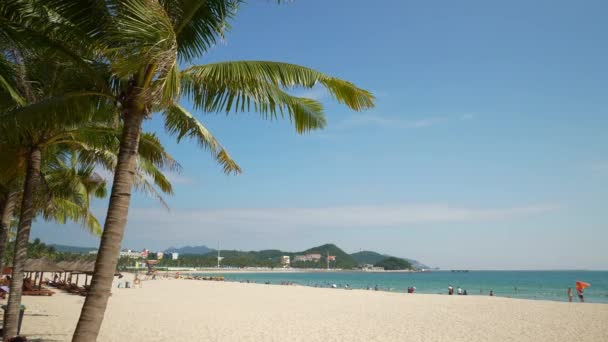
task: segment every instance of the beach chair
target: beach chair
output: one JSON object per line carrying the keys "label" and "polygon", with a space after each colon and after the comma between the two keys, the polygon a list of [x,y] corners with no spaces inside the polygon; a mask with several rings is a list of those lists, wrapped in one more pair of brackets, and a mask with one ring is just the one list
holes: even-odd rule
{"label": "beach chair", "polygon": [[39,288],[41,289],[36,289],[32,286],[31,281],[32,280],[26,279],[25,279],[23,284],[23,288],[22,295],[31,296],[51,296],[55,293],[54,292],[47,289]]}

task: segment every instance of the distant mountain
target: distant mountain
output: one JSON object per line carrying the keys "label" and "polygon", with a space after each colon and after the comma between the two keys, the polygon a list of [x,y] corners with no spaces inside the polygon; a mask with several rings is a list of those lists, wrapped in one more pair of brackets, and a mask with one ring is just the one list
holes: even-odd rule
{"label": "distant mountain", "polygon": [[50,246],[54,247],[56,251],[61,252],[68,253],[83,254],[87,254],[92,251],[97,251],[98,247],[88,247],[74,246],[55,244],[51,244]]}
{"label": "distant mountain", "polygon": [[431,267],[421,263],[421,262],[418,261],[413,259],[403,258],[406,260],[411,263],[414,268],[417,269],[431,269]]}
{"label": "distant mountain", "polygon": [[330,266],[337,268],[347,269],[356,268],[358,264],[356,260],[349,254],[345,252],[334,244],[326,244],[320,246],[311,248],[304,251],[296,254],[300,255],[311,254],[321,254],[322,257],[320,265],[326,265],[326,257],[328,253],[331,256],[335,256],[335,262],[330,263]]}
{"label": "distant mountain", "polygon": [[355,253],[351,254],[351,257],[353,257],[359,265],[368,264],[376,264],[376,263],[385,259],[390,256],[384,255],[376,252],[370,251],[362,251]]}
{"label": "distant mountain", "polygon": [[[220,265],[234,267],[282,267],[281,261],[283,256],[289,256],[291,260],[291,267],[298,268],[327,268],[327,255],[336,257],[330,261],[329,266],[333,269],[354,269],[363,264],[377,264],[382,262],[387,263],[386,267],[394,267],[398,269],[409,262],[416,267],[420,267],[418,262],[403,258],[399,258],[370,251],[365,251],[351,254],[347,253],[334,244],[326,244],[298,252],[290,252],[273,249],[269,250],[254,251],[222,250],[221,254],[222,260]],[[187,246],[180,248],[170,247],[164,252],[169,253],[175,252],[180,254],[179,262],[182,266],[187,265],[195,267],[211,267],[217,265],[217,251],[204,246]],[[296,261],[296,256],[303,256],[309,254],[319,254],[320,258],[314,260]],[[166,258],[160,261],[159,266],[177,266],[179,261]],[[423,265],[423,268],[429,268]]]}
{"label": "distant mountain", "polygon": [[[376,252],[370,251],[361,251],[350,255],[356,260],[359,265],[368,264],[377,264],[385,259],[393,256],[385,254],[381,254]],[[404,260],[410,263],[414,268],[419,269],[428,269],[429,267],[415,260],[406,258],[398,258]]]}
{"label": "distant mountain", "polygon": [[385,269],[386,270],[405,270],[412,269],[412,264],[408,261],[404,259],[395,257],[389,257],[387,258],[382,260],[374,264],[375,267],[381,267]]}
{"label": "distant mountain", "polygon": [[207,247],[207,246],[202,245],[200,246],[185,246],[180,248],[172,247],[169,248],[164,251],[167,253],[176,253],[183,254],[200,255],[204,255],[215,251],[215,250]]}

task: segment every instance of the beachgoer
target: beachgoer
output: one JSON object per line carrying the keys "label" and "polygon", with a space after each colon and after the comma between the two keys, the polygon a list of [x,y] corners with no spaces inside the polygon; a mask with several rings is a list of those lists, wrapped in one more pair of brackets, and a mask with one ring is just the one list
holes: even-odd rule
{"label": "beachgoer", "polygon": [[374,288],[374,291],[378,291],[378,285],[376,284]]}
{"label": "beachgoer", "polygon": [[448,295],[453,295],[453,288],[450,284],[448,287]]}
{"label": "beachgoer", "polygon": [[490,296],[494,296],[493,290],[490,290],[489,295]]}
{"label": "beachgoer", "polygon": [[570,286],[567,291],[568,298],[569,302],[572,302],[573,296],[572,289]]}
{"label": "beachgoer", "polygon": [[463,291],[461,287],[458,287],[457,292],[458,295],[462,295],[463,293]]}
{"label": "beachgoer", "polygon": [[412,286],[412,293],[415,293],[416,289],[415,285],[413,288]]}
{"label": "beachgoer", "polygon": [[466,288],[463,293],[463,295],[468,295]]}
{"label": "beachgoer", "polygon": [[584,302],[584,289],[582,287],[578,287],[577,290],[577,292],[579,299],[580,302]]}

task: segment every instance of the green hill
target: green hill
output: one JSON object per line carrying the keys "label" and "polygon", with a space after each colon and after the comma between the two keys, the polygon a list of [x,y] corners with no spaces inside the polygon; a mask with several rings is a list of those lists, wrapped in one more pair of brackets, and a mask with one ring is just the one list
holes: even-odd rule
{"label": "green hill", "polygon": [[379,253],[371,251],[362,251],[355,253],[351,254],[351,255],[356,261],[359,265],[370,264],[374,264],[383,260],[390,256],[386,255],[383,255]]}
{"label": "green hill", "polygon": [[352,256],[345,252],[334,244],[326,244],[321,246],[311,248],[296,254],[298,255],[315,254],[321,254],[321,260],[318,262],[292,262],[292,267],[299,267],[322,268],[327,267],[327,254],[336,257],[335,260],[330,262],[330,267],[333,268],[350,269],[355,268],[359,265]]}
{"label": "green hill", "polygon": [[412,269],[412,264],[406,260],[399,258],[393,257],[389,257],[376,263],[375,264],[374,266],[378,267],[382,267],[386,270],[403,270]]}
{"label": "green hill", "polygon": [[[222,260],[221,265],[225,267],[282,267],[281,262],[282,256],[289,256],[291,260],[291,267],[296,268],[327,268],[327,255],[335,256],[335,260],[329,262],[329,266],[333,269],[354,269],[363,264],[377,264],[391,258],[386,265],[387,269],[395,269],[392,267],[402,267],[411,268],[411,263],[407,260],[377,253],[370,251],[364,251],[352,254],[347,253],[334,244],[326,244],[315,247],[299,252],[288,252],[274,249],[270,250],[252,251],[222,250],[221,253]],[[217,264],[217,251],[212,251],[204,254],[198,253],[188,253],[180,254],[179,260],[172,260],[168,257],[161,260],[159,266],[172,266],[215,267]],[[321,258],[316,261],[295,261],[297,255],[320,254]]]}
{"label": "green hill", "polygon": [[[334,244],[326,244],[321,246],[315,247],[299,252],[289,252],[278,250],[246,251],[228,250],[221,250],[222,259],[221,266],[240,267],[282,267],[281,262],[281,256],[289,256],[291,259],[291,267],[298,268],[327,268],[327,254],[337,257],[335,261],[330,261],[330,268],[352,269],[357,267],[357,261],[352,257]],[[217,252],[213,251],[205,254],[180,254],[179,260],[171,260],[167,258],[161,260],[159,266],[169,266],[184,265],[200,267],[212,267],[217,265]],[[296,255],[305,255],[308,254],[321,254],[321,259],[318,261],[295,261]]]}

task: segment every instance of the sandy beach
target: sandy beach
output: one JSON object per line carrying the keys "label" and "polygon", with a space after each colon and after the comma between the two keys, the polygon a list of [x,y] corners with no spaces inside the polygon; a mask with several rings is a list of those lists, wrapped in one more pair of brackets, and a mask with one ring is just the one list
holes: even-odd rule
{"label": "sandy beach", "polygon": [[[100,336],[99,341],[164,341],[171,340],[194,341],[471,341],[608,341],[608,305],[521,300],[495,297],[412,294],[286,286],[172,279],[142,282],[142,288],[120,289],[114,287]],[[58,291],[53,297],[24,297],[24,303],[27,307],[22,332],[35,341],[69,341],[85,298]]]}

